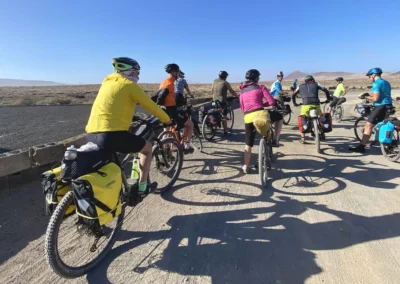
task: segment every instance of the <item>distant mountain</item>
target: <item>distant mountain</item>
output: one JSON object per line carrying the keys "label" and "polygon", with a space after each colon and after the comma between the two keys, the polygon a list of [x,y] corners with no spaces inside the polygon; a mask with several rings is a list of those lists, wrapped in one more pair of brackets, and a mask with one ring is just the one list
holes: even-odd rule
{"label": "distant mountain", "polygon": [[395,77],[400,77],[400,71],[398,72],[392,73],[388,76],[392,76],[394,77],[397,76]]}
{"label": "distant mountain", "polygon": [[[340,72],[336,71],[338,72],[319,72],[311,73],[311,74],[314,78],[327,80],[334,79],[340,76],[341,77],[359,77],[362,75],[360,74],[345,72]],[[299,79],[303,79],[305,76],[309,74],[301,71],[295,71],[284,77],[284,80],[292,80],[296,78]]]}
{"label": "distant mountain", "polygon": [[309,74],[299,71],[295,71],[293,72],[288,75],[284,77],[284,80],[292,80],[296,78],[298,79],[303,78],[307,75]]}
{"label": "distant mountain", "polygon": [[20,86],[50,86],[63,85],[65,84],[49,81],[30,80],[10,79],[6,79],[0,78],[0,87],[11,86],[15,87]]}

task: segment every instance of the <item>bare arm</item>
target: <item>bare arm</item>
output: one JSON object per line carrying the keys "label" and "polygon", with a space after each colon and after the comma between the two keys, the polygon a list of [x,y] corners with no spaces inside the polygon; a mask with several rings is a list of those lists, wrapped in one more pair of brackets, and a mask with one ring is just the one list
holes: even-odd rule
{"label": "bare arm", "polygon": [[190,95],[193,99],[194,97],[191,92],[188,85],[187,87],[186,85],[185,89],[189,95],[189,97]]}
{"label": "bare arm", "polygon": [[225,82],[225,83],[227,87],[227,88],[232,95],[237,97],[238,96],[236,92],[232,89],[231,85],[227,82]]}
{"label": "bare arm", "polygon": [[379,92],[376,92],[372,93],[372,95],[368,97],[369,100],[373,102],[375,102],[379,100],[380,94]]}

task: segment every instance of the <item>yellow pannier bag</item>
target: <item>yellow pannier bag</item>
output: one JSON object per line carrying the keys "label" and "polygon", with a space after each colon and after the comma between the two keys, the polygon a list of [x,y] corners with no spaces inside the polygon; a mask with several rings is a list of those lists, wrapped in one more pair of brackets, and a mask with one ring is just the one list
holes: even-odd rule
{"label": "yellow pannier bag", "polygon": [[75,197],[76,211],[82,222],[94,228],[98,228],[103,225],[113,220],[117,216],[121,214],[122,206],[120,199],[120,195],[122,186],[122,181],[121,170],[119,166],[113,162],[110,162],[102,167],[97,171],[92,173],[86,174],[72,181],[72,189],[74,192]]}
{"label": "yellow pannier bag", "polygon": [[[42,173],[41,177],[43,192],[45,196],[45,201],[46,211],[47,215],[51,215],[54,211],[56,207],[66,193],[70,191],[71,189],[70,183],[65,183],[61,181],[60,176],[61,171],[61,167],[58,167],[51,170]],[[72,203],[67,209],[65,215],[69,215],[75,211],[75,207]]]}

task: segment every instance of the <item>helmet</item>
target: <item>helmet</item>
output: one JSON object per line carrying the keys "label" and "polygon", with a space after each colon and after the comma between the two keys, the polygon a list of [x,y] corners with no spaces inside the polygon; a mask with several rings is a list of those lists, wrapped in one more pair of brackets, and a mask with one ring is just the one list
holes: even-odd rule
{"label": "helmet", "polygon": [[297,78],[296,79],[295,77],[294,82],[297,82]]}
{"label": "helmet", "polygon": [[334,80],[337,81],[343,81],[343,77],[338,77]]}
{"label": "helmet", "polygon": [[261,75],[259,71],[255,69],[251,69],[247,71],[245,75],[245,79],[249,81],[257,81],[259,79],[260,75]]}
{"label": "helmet", "polygon": [[179,66],[177,64],[173,63],[169,64],[168,63],[165,67],[165,71],[168,73],[174,72],[175,71],[179,71]]}
{"label": "helmet", "polygon": [[305,80],[305,82],[313,80],[315,80],[313,76],[311,75],[307,75],[304,80]]}
{"label": "helmet", "polygon": [[282,71],[280,71],[277,75],[277,77],[283,77],[284,75]]}
{"label": "helmet", "polygon": [[134,60],[128,57],[118,57],[112,59],[112,65],[113,65],[115,70],[121,71],[136,70],[140,70],[140,66],[137,61]]}
{"label": "helmet", "polygon": [[229,74],[225,71],[220,71],[219,73],[219,77],[222,78],[227,78],[227,77]]}
{"label": "helmet", "polygon": [[379,74],[379,75],[383,73],[381,68],[374,68],[370,69],[366,75],[367,76],[369,76],[373,74]]}

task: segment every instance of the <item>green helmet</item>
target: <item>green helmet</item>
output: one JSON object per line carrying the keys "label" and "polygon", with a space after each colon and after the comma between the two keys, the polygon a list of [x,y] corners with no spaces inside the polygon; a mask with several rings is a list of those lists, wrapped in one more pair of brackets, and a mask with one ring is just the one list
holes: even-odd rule
{"label": "green helmet", "polygon": [[305,82],[313,80],[315,80],[312,75],[307,75],[304,80],[305,80]]}

